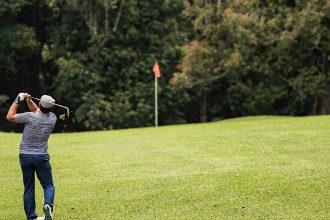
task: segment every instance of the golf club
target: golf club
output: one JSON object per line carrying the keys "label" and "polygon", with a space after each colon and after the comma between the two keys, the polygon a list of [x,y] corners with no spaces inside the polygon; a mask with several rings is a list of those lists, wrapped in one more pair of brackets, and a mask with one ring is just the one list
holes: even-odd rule
{"label": "golf club", "polygon": [[[46,102],[54,105],[59,107],[64,108],[66,109],[68,118],[69,118],[70,115],[69,108],[65,106],[60,105],[55,103],[53,103],[46,101],[43,100],[43,102]],[[35,100],[41,101],[41,99],[34,97],[30,97]]]}

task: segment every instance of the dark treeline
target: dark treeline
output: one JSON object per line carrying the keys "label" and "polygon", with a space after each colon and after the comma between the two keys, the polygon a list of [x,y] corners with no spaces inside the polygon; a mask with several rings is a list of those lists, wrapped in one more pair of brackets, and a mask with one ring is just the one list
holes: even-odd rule
{"label": "dark treeline", "polygon": [[[56,99],[57,103],[69,106],[74,113],[76,130],[94,130],[152,126],[154,122],[154,77],[152,71],[153,64],[158,61],[162,75],[159,81],[159,121],[161,125],[211,121],[240,116],[264,114],[279,115],[305,115],[330,113],[330,86],[329,73],[330,51],[330,3],[326,0],[272,0],[268,1],[256,0],[147,0],[20,0],[14,1],[0,0],[0,102],[1,130],[15,130],[12,126],[4,120],[6,112],[18,92],[28,92],[35,96],[50,94]],[[21,106],[22,112],[27,106]]]}

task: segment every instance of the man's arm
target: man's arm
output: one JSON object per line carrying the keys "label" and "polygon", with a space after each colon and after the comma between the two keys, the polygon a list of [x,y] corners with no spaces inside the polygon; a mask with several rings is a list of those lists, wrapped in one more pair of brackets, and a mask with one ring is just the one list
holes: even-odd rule
{"label": "man's arm", "polygon": [[15,103],[14,101],[10,108],[8,112],[6,117],[8,121],[12,122],[16,122],[16,114],[19,104]]}
{"label": "man's arm", "polygon": [[25,95],[27,104],[31,112],[36,112],[41,110],[38,108],[38,107],[31,98],[31,95],[26,93]]}

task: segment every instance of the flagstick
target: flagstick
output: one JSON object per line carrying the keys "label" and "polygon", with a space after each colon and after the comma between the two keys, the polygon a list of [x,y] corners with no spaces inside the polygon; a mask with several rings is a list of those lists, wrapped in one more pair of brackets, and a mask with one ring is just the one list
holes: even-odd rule
{"label": "flagstick", "polygon": [[158,80],[156,76],[155,77],[155,127],[158,127]]}

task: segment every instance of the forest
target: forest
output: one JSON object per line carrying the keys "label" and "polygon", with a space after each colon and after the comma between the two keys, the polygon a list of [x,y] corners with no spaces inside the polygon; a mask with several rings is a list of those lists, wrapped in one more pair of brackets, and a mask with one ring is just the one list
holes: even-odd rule
{"label": "forest", "polygon": [[[75,120],[74,130],[80,131],[117,129],[154,126],[154,75],[152,68],[156,61],[159,65],[161,76],[158,80],[159,125],[167,125],[216,121],[235,117],[255,115],[285,115],[296,116],[330,114],[330,0],[325,0],[0,0],[0,114],[1,118],[0,131],[16,131],[16,126],[4,121],[9,107],[19,92],[28,92],[37,98],[46,93],[55,98],[56,102],[69,107]],[[24,112],[27,107],[22,105],[19,111]]]}

